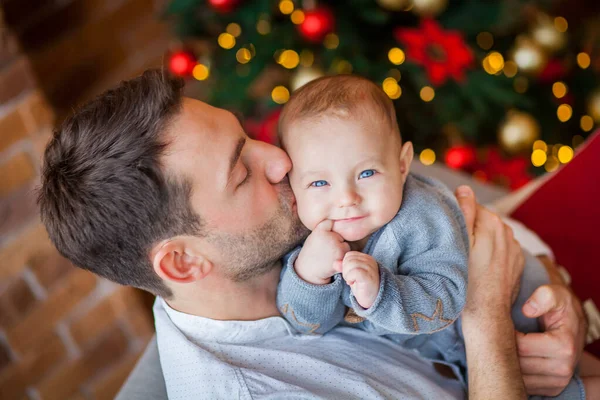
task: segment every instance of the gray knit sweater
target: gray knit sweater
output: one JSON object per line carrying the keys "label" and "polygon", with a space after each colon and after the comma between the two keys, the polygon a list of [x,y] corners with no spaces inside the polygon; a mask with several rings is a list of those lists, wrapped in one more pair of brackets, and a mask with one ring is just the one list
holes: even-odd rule
{"label": "gray knit sweater", "polygon": [[343,321],[348,306],[359,318],[358,327],[379,335],[394,334],[426,334],[441,330],[452,324],[459,316],[466,301],[467,269],[469,243],[463,216],[454,196],[444,185],[430,178],[409,174],[405,184],[402,204],[395,218],[372,235],[363,252],[373,256],[380,266],[380,291],[375,301],[369,309],[361,308],[340,274],[335,275],[329,285],[315,285],[305,282],[296,274],[293,266],[301,248],[296,249],[286,256],[277,295],[277,304],[282,314],[297,330],[307,333],[324,333]]}

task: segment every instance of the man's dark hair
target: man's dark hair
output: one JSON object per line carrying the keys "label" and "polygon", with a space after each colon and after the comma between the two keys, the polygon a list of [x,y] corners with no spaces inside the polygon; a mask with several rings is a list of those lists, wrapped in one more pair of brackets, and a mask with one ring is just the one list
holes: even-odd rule
{"label": "man's dark hair", "polygon": [[179,235],[200,235],[202,228],[200,217],[193,210],[190,203],[191,185],[185,178],[167,176],[161,168],[160,158],[168,144],[166,133],[172,121],[182,109],[182,80],[170,77],[160,70],[149,70],[139,77],[122,83],[117,87],[102,94],[76,111],[56,130],[45,151],[42,181],[38,199],[42,219],[52,241],[61,254],[78,266],[121,284],[134,286],[164,297],[171,297],[172,293],[154,271],[150,261],[150,252],[153,245],[165,239]]}

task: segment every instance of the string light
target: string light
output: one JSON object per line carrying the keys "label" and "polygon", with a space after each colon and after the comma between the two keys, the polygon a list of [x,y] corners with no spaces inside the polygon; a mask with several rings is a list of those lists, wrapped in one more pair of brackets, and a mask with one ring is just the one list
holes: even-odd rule
{"label": "string light", "polygon": [[304,12],[300,10],[295,10],[291,15],[291,19],[292,23],[298,25],[303,23],[305,18]]}
{"label": "string light", "polygon": [[566,32],[568,28],[568,24],[567,20],[563,17],[556,17],[554,20],[554,25],[557,31],[558,30],[560,32]]}
{"label": "string light", "polygon": [[559,164],[558,159],[554,156],[550,156],[547,160],[544,167],[547,172],[552,172],[558,168]]}
{"label": "string light", "polygon": [[240,48],[236,53],[236,58],[239,63],[244,64],[248,63],[251,60],[252,56],[250,51],[246,48]]}
{"label": "string light", "polygon": [[305,49],[301,51],[300,56],[300,64],[305,67],[311,67],[314,62],[314,55],[312,51]]}
{"label": "string light", "polygon": [[229,33],[221,33],[218,38],[218,43],[222,48],[226,49],[230,49],[234,47],[236,42],[236,40],[234,36]]}
{"label": "string light", "polygon": [[286,103],[289,99],[290,95],[289,91],[286,87],[282,86],[277,86],[271,91],[271,96],[274,102],[278,104],[282,104]]}
{"label": "string light", "polygon": [[281,12],[281,13],[286,15],[291,14],[294,10],[294,3],[290,0],[281,0],[279,4],[279,8]]}
{"label": "string light", "polygon": [[431,149],[428,148],[423,150],[420,154],[419,159],[422,164],[427,165],[431,165],[435,162],[436,158],[435,152]]}
{"label": "string light", "polygon": [[532,164],[536,167],[539,167],[545,164],[547,160],[547,156],[546,152],[540,149],[537,149],[532,152],[531,159]]}
{"label": "string light", "polygon": [[391,62],[396,65],[401,65],[405,60],[405,54],[400,48],[394,47],[394,48],[390,49],[388,53],[388,57],[390,61]]}
{"label": "string light", "polygon": [[504,67],[503,71],[506,77],[512,78],[513,77],[517,74],[518,70],[518,68],[517,64],[513,61],[506,61],[504,65]]}
{"label": "string light", "polygon": [[498,52],[490,52],[484,59],[482,63],[484,69],[488,74],[493,75],[499,73],[504,67],[504,59],[502,55]]}
{"label": "string light", "polygon": [[230,34],[235,37],[239,37],[241,34],[241,28],[239,24],[235,23],[229,23],[226,28],[226,32]]}
{"label": "string light", "polygon": [[333,33],[331,33],[327,35],[326,36],[324,40],[324,46],[328,49],[336,49],[339,45],[339,36]]}
{"label": "string light", "polygon": [[300,59],[298,53],[293,50],[284,50],[278,58],[278,63],[284,67],[288,69],[292,69],[298,66]]}
{"label": "string light", "polygon": [[201,81],[205,80],[209,77],[210,73],[208,67],[202,64],[198,64],[193,68],[192,73],[193,77],[197,80]]}
{"label": "string light", "polygon": [[565,164],[571,161],[573,157],[574,153],[572,148],[569,146],[561,146],[559,150],[558,151],[558,159],[561,163]]}
{"label": "string light", "polygon": [[588,115],[585,115],[581,117],[580,122],[580,126],[583,131],[588,132],[592,130],[593,129],[594,121],[592,117]]}
{"label": "string light", "polygon": [[567,87],[564,83],[559,81],[560,82],[555,82],[552,87],[552,90],[555,97],[560,99],[561,98],[565,96],[567,92]]}
{"label": "string light", "polygon": [[424,86],[420,91],[420,96],[423,101],[428,102],[432,101],[435,96],[435,92],[433,88],[429,86]]}
{"label": "string light", "polygon": [[334,70],[339,74],[349,74],[352,72],[353,68],[349,61],[345,60],[340,60],[335,63],[334,64]]}
{"label": "string light", "polygon": [[387,74],[388,76],[393,78],[397,81],[400,81],[401,79],[401,72],[397,69],[390,69]]}
{"label": "string light", "polygon": [[494,44],[494,40],[492,34],[488,32],[482,32],[477,35],[476,39],[477,43],[481,48],[485,50],[489,50],[493,45]]}
{"label": "string light", "polygon": [[570,105],[566,104],[562,104],[558,107],[557,112],[558,119],[562,122],[566,122],[571,118],[572,114],[572,109]]}
{"label": "string light", "polygon": [[547,144],[542,140],[536,140],[533,144],[533,150],[541,150],[545,153],[547,152],[548,148]]}
{"label": "string light", "polygon": [[271,25],[267,18],[261,18],[257,23],[256,28],[258,33],[262,35],[266,35],[270,33],[271,29]]}
{"label": "string light", "polygon": [[585,69],[589,67],[591,62],[590,56],[588,54],[584,52],[580,52],[577,56],[577,62],[580,68]]}
{"label": "string light", "polygon": [[390,77],[387,77],[383,82],[382,87],[385,93],[393,100],[394,100],[400,97],[402,93],[401,89],[397,82],[394,78]]}

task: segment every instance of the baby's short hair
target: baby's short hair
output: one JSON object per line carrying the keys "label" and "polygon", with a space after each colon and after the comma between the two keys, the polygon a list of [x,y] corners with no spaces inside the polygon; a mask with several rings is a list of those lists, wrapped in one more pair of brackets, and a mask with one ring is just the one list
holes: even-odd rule
{"label": "baby's short hair", "polygon": [[395,108],[391,100],[380,87],[368,79],[354,75],[336,75],[318,78],[297,89],[283,108],[279,119],[278,134],[280,143],[284,146],[284,134],[290,123],[298,120],[310,118],[317,118],[327,113],[341,118],[364,117],[382,118],[379,120],[399,136],[400,134],[396,118]]}

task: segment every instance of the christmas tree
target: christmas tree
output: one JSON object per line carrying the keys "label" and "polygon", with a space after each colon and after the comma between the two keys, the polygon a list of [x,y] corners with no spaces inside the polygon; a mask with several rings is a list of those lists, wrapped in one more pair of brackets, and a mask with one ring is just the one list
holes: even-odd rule
{"label": "christmas tree", "polygon": [[568,20],[559,14],[562,2],[547,0],[268,0],[173,0],[165,8],[165,17],[171,19],[182,45],[168,55],[169,69],[175,74],[187,77],[203,99],[214,105],[243,113],[249,120],[247,130],[256,137],[273,141],[278,108],[287,101],[292,91],[321,75],[352,73],[367,77],[380,85],[394,102],[403,139],[413,141],[421,163],[432,164],[437,156],[453,168],[460,168],[480,179],[499,182],[513,189],[521,186],[537,173],[552,171],[572,158],[574,149],[581,144],[600,120],[600,91],[597,80],[600,60],[597,56],[593,10],[585,10],[587,17]]}

